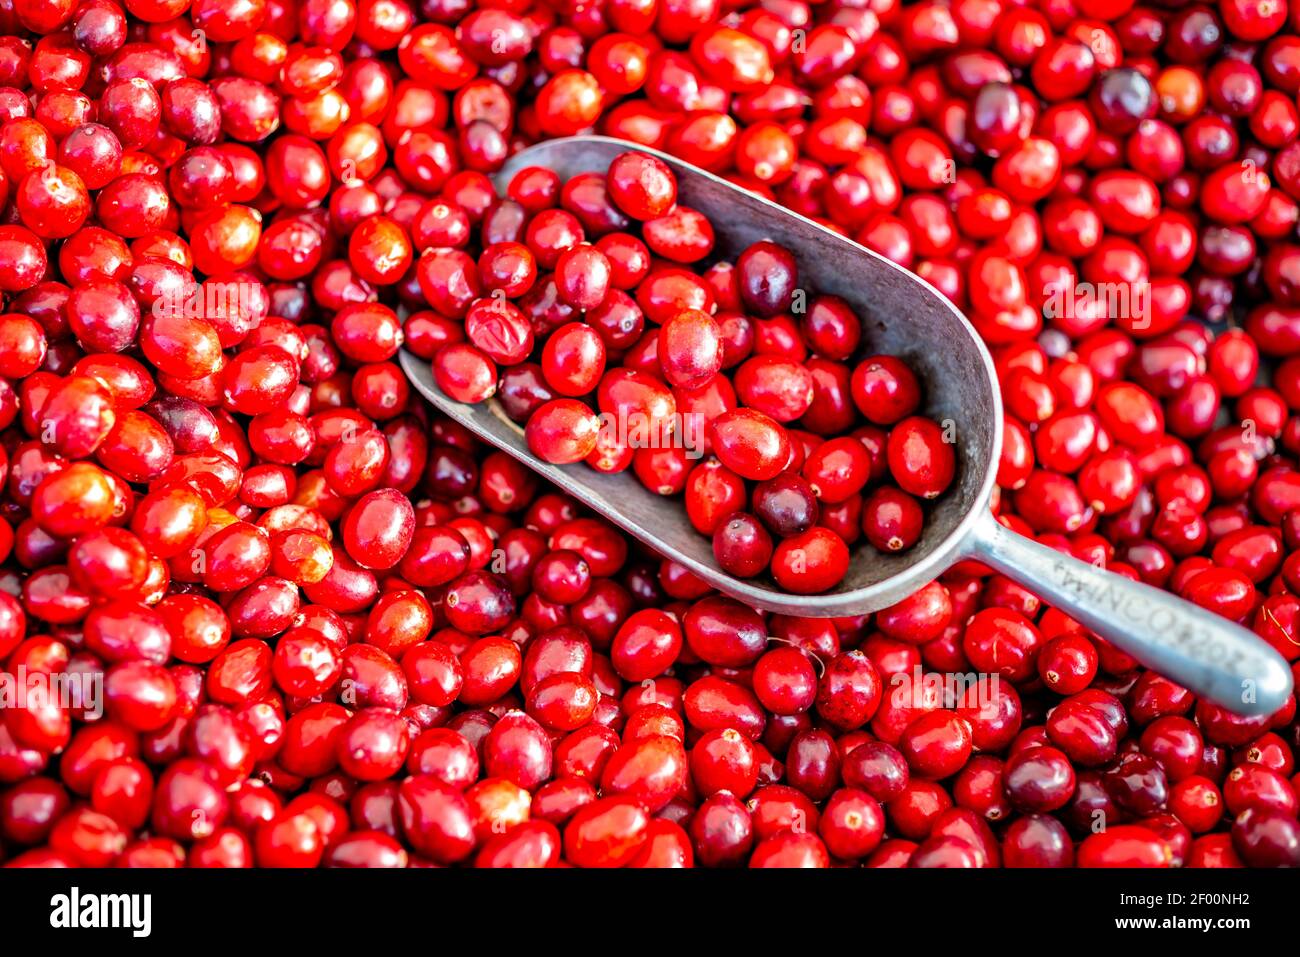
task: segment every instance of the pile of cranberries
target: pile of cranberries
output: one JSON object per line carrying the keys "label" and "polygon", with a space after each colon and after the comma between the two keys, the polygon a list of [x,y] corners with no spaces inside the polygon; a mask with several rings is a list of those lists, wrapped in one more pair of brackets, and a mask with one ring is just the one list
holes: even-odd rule
{"label": "pile of cranberries", "polygon": [[[507,414],[522,423],[529,451],[550,464],[586,463],[602,473],[632,472],[648,489],[665,496],[684,494],[686,513],[699,533],[712,537],[716,560],[725,571],[747,579],[769,569],[779,588],[799,595],[824,591],[842,582],[849,564],[849,544],[862,537],[881,551],[897,552],[914,546],[923,528],[922,500],[937,498],[951,483],[955,470],[954,434],[916,414],[922,387],[910,367],[893,356],[871,356],[849,368],[861,340],[861,321],[845,301],[800,290],[794,254],[771,241],[756,242],[732,262],[717,261],[700,275],[689,270],[714,250],[713,225],[698,211],[676,203],[677,185],[671,169],[655,156],[629,151],[613,159],[607,174],[581,174],[562,186],[556,173],[536,167],[522,169],[484,220],[477,259],[458,246],[471,235],[462,212],[449,247],[430,249],[416,269],[440,336],[431,364],[438,387],[455,400],[477,404],[499,393]],[[417,224],[444,223],[456,213],[435,200],[417,217]],[[413,348],[430,348],[435,340],[428,333]],[[626,231],[639,222],[641,239]]]}
{"label": "pile of cranberries", "polygon": [[[783,311],[790,253],[764,243],[696,275],[711,227],[668,196],[643,154],[630,153],[606,179],[520,173],[501,199],[488,178],[522,145],[591,129],[682,157],[823,222],[925,277],[964,310],[994,352],[1007,414],[995,507],[1001,521],[1056,548],[1161,587],[1250,628],[1296,663],[1300,642],[1300,7],[1283,0],[822,0],[239,0],[0,0],[0,861],[25,866],[792,866],[1271,866],[1300,864],[1296,709],[1242,718],[1154,674],[1005,578],[967,562],[877,615],[827,620],[765,615],[711,591],[685,569],[649,554],[416,400],[393,358],[402,346],[436,362],[444,389],[497,395],[549,458],[590,457],[564,428],[580,395],[654,375],[679,408],[711,409],[712,455],[686,471],[673,456],[632,455],[631,470],[655,489],[673,485],[704,528],[742,507],[728,473],[783,489],[722,540],[722,562],[765,556],[745,540],[795,517],[804,482],[824,492],[808,533],[893,548],[896,520],[825,497],[822,474],[882,462],[877,405],[910,394],[904,369],[884,359],[851,367],[851,313],[826,300],[798,317]],[[761,414],[790,447],[755,466],[722,428]],[[795,416],[780,366],[812,390]],[[604,448],[595,467],[627,467],[625,450]],[[598,347],[622,364],[592,379]]]}

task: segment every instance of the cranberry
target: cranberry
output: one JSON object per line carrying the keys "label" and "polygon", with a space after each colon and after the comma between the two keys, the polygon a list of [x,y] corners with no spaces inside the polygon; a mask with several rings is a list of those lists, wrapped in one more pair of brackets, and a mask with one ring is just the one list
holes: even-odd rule
{"label": "cranberry", "polygon": [[1038,657],[1037,668],[1042,680],[1053,690],[1060,694],[1069,695],[1082,690],[1090,684],[1097,671],[1098,659],[1096,650],[1092,643],[1081,635],[1065,634],[1052,639],[1044,645]]}
{"label": "cranberry", "polygon": [[920,386],[914,374],[903,362],[892,356],[876,356],[863,360],[854,370],[852,381],[853,399],[858,408],[870,421],[882,425],[892,425],[915,412],[921,397]]}
{"label": "cranberry", "polygon": [[[603,375],[605,366],[605,348],[602,338],[590,327],[576,323],[570,323],[555,330],[545,344],[542,355],[542,371],[547,384],[556,394],[568,396],[581,396],[593,390]],[[604,298],[603,290],[595,305]]]}
{"label": "cranberry", "polygon": [[1231,833],[1233,846],[1246,864],[1255,867],[1295,866],[1300,857],[1300,838],[1295,819],[1278,811],[1262,808],[1252,808],[1242,813],[1234,822]]}
{"label": "cranberry", "polygon": [[734,513],[726,519],[714,533],[713,544],[714,555],[720,566],[730,574],[742,578],[755,577],[767,568],[773,554],[773,545],[771,537],[763,525],[754,516],[743,513]]}
{"label": "cranberry", "polygon": [[526,430],[526,437],[530,450],[546,461],[556,464],[567,464],[585,459],[595,448],[600,426],[598,417],[584,404],[574,399],[554,399],[540,406],[530,416]]}
{"label": "cranberry", "polygon": [[927,499],[937,497],[950,485],[955,473],[955,454],[951,444],[943,429],[929,420],[917,417],[901,420],[890,432],[888,444],[888,459],[890,473],[902,489],[910,494]]}
{"label": "cranberry", "polygon": [[814,528],[785,539],[775,549],[772,561],[772,575],[785,590],[800,594],[812,594],[830,589],[843,580],[849,564],[848,548],[840,537],[828,529]]}
{"label": "cranberry", "polygon": [[1077,850],[1077,865],[1082,867],[1171,867],[1172,853],[1168,845],[1153,831],[1137,825],[1118,825],[1086,838]]}
{"label": "cranberry", "polygon": [[[1006,525],[1247,625],[1292,658],[1300,510],[1289,460],[1300,449],[1296,248],[1298,46],[1284,5],[1241,0],[1162,13],[1116,0],[1002,9],[984,0],[826,9],[786,1],[729,13],[708,2],[620,0],[554,14],[431,3],[263,3],[18,1],[0,54],[0,188],[13,202],[0,236],[0,431],[0,653],[15,667],[105,672],[105,718],[87,725],[85,708],[20,707],[0,730],[0,835],[14,864],[636,866],[828,865],[832,858],[875,866],[1258,865],[1294,862],[1291,714],[1247,719],[1193,697],[1004,578],[964,566],[869,616],[823,621],[763,614],[716,595],[684,565],[629,554],[629,541],[411,397],[395,355],[407,347],[455,401],[497,400],[542,460],[634,476],[656,494],[677,495],[723,571],[805,595],[838,587],[858,546],[903,553],[926,537],[928,514],[956,479],[960,435],[926,414],[923,367],[878,351],[871,318],[808,284],[794,250],[703,217],[661,158],[635,149],[576,177],[532,165],[498,192],[489,178],[525,142],[595,130],[670,152],[845,234],[925,278],[969,315],[992,349],[1006,412],[995,511]],[[985,675],[961,694],[886,695],[884,680],[971,670]],[[1099,298],[1054,309],[1044,289],[1146,289],[1148,308],[1110,310]],[[1237,305],[1241,328],[1209,330]]]}
{"label": "cranberry", "polygon": [[475,844],[469,803],[460,792],[428,775],[416,775],[403,780],[399,790],[399,806],[403,831],[407,838],[418,851],[441,863],[451,863],[467,857],[472,851]]}
{"label": "cranberry", "polygon": [[901,741],[902,750],[914,772],[922,777],[945,778],[955,773],[967,762],[971,752],[971,732],[968,724],[955,713],[938,710],[920,716],[908,725]]}
{"label": "cranberry", "polygon": [[665,214],[673,205],[676,199],[677,185],[671,170],[660,160],[645,154],[630,152],[621,155],[611,164],[607,178],[610,198],[620,209],[637,220],[646,221]]}
{"label": "cranberry", "polygon": [[1039,746],[1027,748],[1011,757],[1007,764],[1004,779],[1008,795],[1014,807],[1027,813],[1042,813],[1060,808],[1070,800],[1075,788],[1075,774],[1065,754],[1055,748]]}

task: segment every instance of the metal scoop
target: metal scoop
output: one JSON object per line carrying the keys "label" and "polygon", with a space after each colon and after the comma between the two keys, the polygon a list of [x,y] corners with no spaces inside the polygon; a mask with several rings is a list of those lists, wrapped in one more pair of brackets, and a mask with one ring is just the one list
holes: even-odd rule
{"label": "metal scoop", "polygon": [[1269,714],[1283,706],[1292,688],[1292,674],[1284,658],[1249,630],[1163,591],[1065,556],[1001,526],[989,510],[1004,427],[1002,407],[991,356],[964,315],[934,288],[905,269],[822,226],[705,171],[663,153],[608,137],[582,136],[543,142],[515,154],[495,177],[502,188],[524,166],[547,166],[565,179],[584,172],[605,171],[618,154],[634,148],[661,158],[677,175],[679,201],[704,213],[715,226],[717,255],[733,258],[755,241],[771,239],[796,253],[801,287],[844,298],[862,318],[862,355],[893,354],[907,361],[924,383],[925,414],[937,421],[951,420],[957,440],[958,472],[952,487],[930,507],[921,541],[904,554],[883,554],[862,543],[854,548],[847,576],[835,590],[814,596],[783,593],[768,579],[739,580],[719,569],[709,539],[692,528],[680,501],[656,495],[629,474],[602,474],[581,463],[556,467],[530,454],[520,426],[508,418],[495,400],[472,407],[449,399],[436,386],[429,363],[403,351],[400,362],[414,386],[441,411],[663,555],[683,565],[718,590],[765,611],[812,617],[854,616],[881,609],[900,600],[963,559],[977,560],[1014,580],[1149,667],[1210,700],[1240,714]]}

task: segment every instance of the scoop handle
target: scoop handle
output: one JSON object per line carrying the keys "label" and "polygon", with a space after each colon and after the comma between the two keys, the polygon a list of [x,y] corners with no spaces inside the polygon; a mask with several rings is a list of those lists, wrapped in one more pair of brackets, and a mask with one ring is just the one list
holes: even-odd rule
{"label": "scoop handle", "polygon": [[1086,627],[1156,671],[1201,696],[1239,715],[1265,715],[1274,713],[1286,704],[1294,683],[1286,659],[1250,630],[1164,591],[1067,556],[1003,527],[990,512],[976,527],[967,554],[1012,579]]}

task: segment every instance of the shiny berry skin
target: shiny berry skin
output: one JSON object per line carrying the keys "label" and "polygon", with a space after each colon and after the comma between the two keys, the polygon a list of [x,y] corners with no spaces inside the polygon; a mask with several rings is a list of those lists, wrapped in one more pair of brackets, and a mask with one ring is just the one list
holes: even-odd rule
{"label": "shiny berry skin", "polygon": [[753,683],[755,693],[764,707],[776,714],[792,715],[801,713],[809,709],[816,699],[818,686],[817,673],[808,655],[798,649],[775,647],[763,654],[754,665]]}
{"label": "shiny berry skin", "polygon": [[785,539],[777,545],[772,558],[772,575],[783,589],[799,594],[813,594],[828,590],[842,581],[847,571],[850,558],[848,548],[840,537],[828,529],[815,528]]}
{"label": "shiny berry skin", "polygon": [[1172,855],[1169,846],[1152,831],[1146,828],[1134,825],[1116,825],[1103,832],[1089,836],[1077,849],[1076,862],[1078,867],[1171,867]]}
{"label": "shiny berry skin", "polygon": [[1057,749],[1049,747],[1031,747],[1013,756],[1007,763],[1004,779],[1009,799],[1015,808],[1025,813],[1041,813],[1058,809],[1068,802],[1075,789],[1075,773],[1066,755]]}
{"label": "shiny berry skin", "polygon": [[556,398],[542,405],[530,417],[524,434],[530,450],[545,461],[555,464],[567,464],[585,459],[595,447],[600,428],[600,420],[586,405],[575,399]]}
{"label": "shiny berry skin", "polygon": [[[577,397],[593,391],[605,371],[606,352],[603,340],[593,329],[581,323],[569,323],[554,331],[545,343],[542,354],[542,372],[548,386],[559,395]],[[596,304],[605,297],[602,292]]]}
{"label": "shiny berry skin", "polygon": [[1234,822],[1231,833],[1233,846],[1246,864],[1253,867],[1295,867],[1300,859],[1300,829],[1296,825],[1296,820],[1278,811],[1262,808],[1251,808],[1240,815]]}
{"label": "shiny berry skin", "polygon": [[598,82],[590,73],[577,69],[561,71],[553,76],[539,92],[536,107],[539,126],[550,136],[565,136],[575,134],[593,125],[601,109],[602,95]]}
{"label": "shiny berry skin", "polygon": [[698,310],[688,309],[673,315],[661,327],[658,334],[658,352],[661,368],[670,385],[687,388],[702,384],[720,369],[723,360],[721,330],[714,318]]}
{"label": "shiny berry skin", "polygon": [[881,425],[893,425],[915,412],[921,397],[920,385],[914,373],[900,360],[891,356],[875,356],[864,360],[854,369],[852,381],[852,394],[855,405],[871,422]]}
{"label": "shiny berry skin", "polygon": [[368,493],[360,499],[348,514],[343,530],[344,545],[351,557],[365,568],[390,568],[397,564],[407,552],[415,532],[414,511],[408,499],[393,489],[382,489]]}
{"label": "shiny berry skin", "polygon": [[439,863],[453,863],[467,857],[473,850],[475,841],[469,803],[461,792],[427,775],[415,775],[404,780],[399,788],[398,803],[403,833],[414,848]]}
{"label": "shiny berry skin", "polygon": [[753,490],[751,506],[758,517],[775,536],[785,538],[808,531],[818,520],[820,510],[815,489],[808,481],[788,474],[783,474],[769,481],[760,483]]}
{"label": "shiny berry skin", "polygon": [[652,679],[663,673],[676,660],[683,643],[681,627],[672,616],[656,609],[644,609],[633,614],[622,623],[614,637],[610,651],[611,663],[620,676],[629,681],[638,682]]}
{"label": "shiny berry skin", "polygon": [[693,782],[702,795],[707,796],[720,791],[726,791],[743,800],[756,785],[758,772],[753,745],[740,733],[732,729],[710,731],[697,741],[689,756]]}
{"label": "shiny berry skin", "polygon": [[1065,634],[1052,639],[1044,645],[1038,656],[1037,666],[1039,675],[1047,686],[1059,694],[1070,695],[1082,690],[1090,684],[1097,671],[1098,657],[1096,650],[1090,641],[1081,635]]}
{"label": "shiny berry skin", "polygon": [[762,523],[752,515],[736,512],[724,519],[713,535],[713,553],[720,567],[730,574],[740,578],[754,577],[767,569],[773,553],[772,537]]}
{"label": "shiny berry skin", "polygon": [[908,725],[901,742],[903,752],[914,772],[921,777],[944,778],[956,773],[966,762],[971,752],[970,728],[965,721],[954,713],[939,710],[922,715]]}
{"label": "shiny berry skin", "polygon": [[900,422],[890,431],[887,450],[890,473],[903,490],[924,499],[936,498],[946,490],[953,480],[956,467],[956,459],[952,444],[941,427],[928,419],[913,417]]}
{"label": "shiny berry skin", "polygon": [[625,797],[604,797],[580,809],[564,828],[565,859],[579,867],[613,867],[624,866],[633,860],[648,836],[649,818],[645,811],[635,800]]}
{"label": "shiny berry skin", "polygon": [[872,492],[863,504],[861,517],[862,531],[871,545],[883,552],[897,552],[907,550],[919,540],[924,524],[924,513],[916,499],[897,489],[889,487],[881,487]]}
{"label": "shiny berry skin", "polygon": [[611,162],[607,176],[607,187],[611,200],[626,214],[640,221],[650,220],[667,213],[676,202],[676,180],[668,166],[661,160],[648,154],[630,152],[619,155]]}
{"label": "shiny berry skin", "polygon": [[819,715],[836,726],[847,729],[859,728],[874,716],[881,703],[883,692],[881,677],[875,665],[862,651],[856,649],[836,656],[829,662],[821,678],[815,704]]}
{"label": "shiny berry skin", "polygon": [[742,302],[763,317],[770,317],[790,308],[798,281],[797,267],[792,253],[775,243],[764,241],[750,246],[737,258],[736,265]]}
{"label": "shiny berry skin", "polygon": [[767,416],[752,410],[739,409],[725,413],[708,423],[708,435],[715,454],[730,469],[745,478],[758,481],[774,478],[783,468],[789,457],[789,437],[783,428]]}

